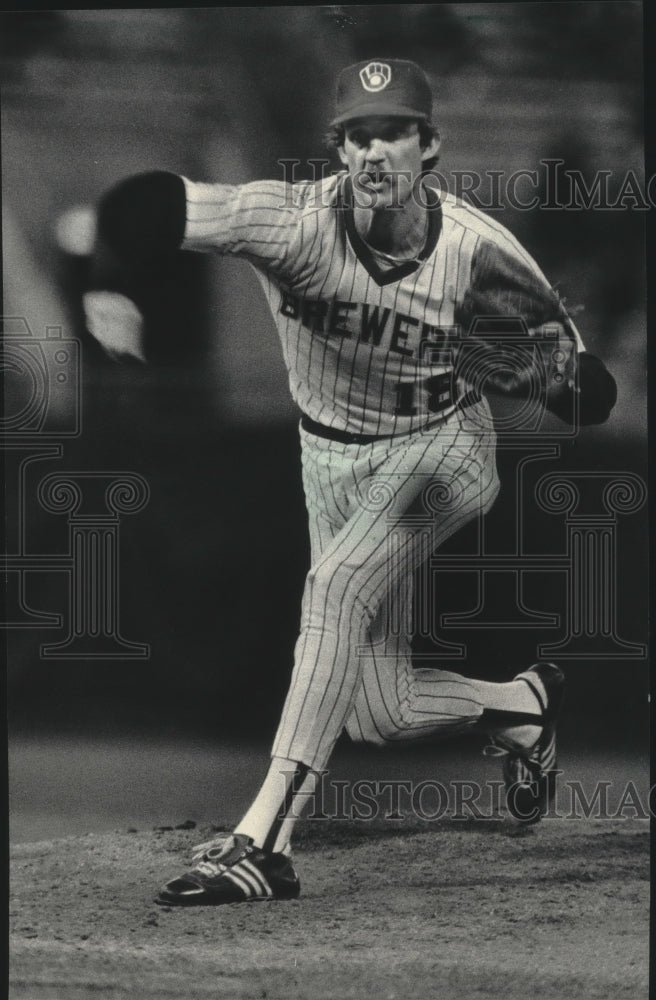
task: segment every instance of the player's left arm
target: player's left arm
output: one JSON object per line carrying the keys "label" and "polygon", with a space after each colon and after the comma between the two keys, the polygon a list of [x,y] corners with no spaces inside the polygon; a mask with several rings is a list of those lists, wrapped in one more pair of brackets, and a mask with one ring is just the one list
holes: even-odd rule
{"label": "player's left arm", "polygon": [[[468,354],[475,351],[485,367],[485,387],[503,395],[525,397],[540,386],[546,407],[561,419],[571,422],[575,413],[581,425],[603,423],[608,417],[617,399],[616,383],[602,360],[586,351],[579,333],[559,296],[550,286],[532,259],[483,239],[476,250],[472,264],[470,283],[456,317],[463,331],[460,363],[466,367]],[[515,319],[527,335],[525,344],[513,334],[505,340],[498,332],[498,317],[508,318],[510,330]]]}

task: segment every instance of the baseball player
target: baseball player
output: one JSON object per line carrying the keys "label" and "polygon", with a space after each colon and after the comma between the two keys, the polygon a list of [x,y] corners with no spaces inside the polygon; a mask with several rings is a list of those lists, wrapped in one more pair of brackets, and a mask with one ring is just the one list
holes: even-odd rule
{"label": "baseball player", "polygon": [[[291,682],[272,750],[270,769],[252,805],[229,837],[199,846],[190,869],[161,888],[156,901],[169,905],[216,904],[297,896],[301,887],[290,857],[292,829],[341,732],[379,746],[478,729],[486,733],[502,757],[508,807],[519,822],[536,822],[554,796],[556,725],[564,678],[556,665],[538,662],[506,684],[473,680],[447,670],[412,668],[409,614],[415,569],[450,535],[491,508],[498,493],[493,422],[482,387],[523,399],[538,385],[541,403],[565,420],[576,411],[582,423],[603,422],[615,403],[615,382],[600,360],[586,353],[575,326],[534,261],[505,228],[466,203],[436,190],[426,178],[439,152],[439,136],[432,124],[432,93],[425,73],[412,62],[377,58],[348,67],[340,74],[331,137],[344,169],[317,182],[260,181],[239,186],[199,183],[165,172],[130,177],[106,194],[99,207],[96,283],[84,297],[89,329],[111,353],[141,356],[139,290],[161,258],[180,249],[237,255],[254,267],[278,330],[293,396],[299,407],[303,479],[309,518],[311,554]],[[493,331],[510,317],[521,318],[529,350],[516,349],[505,367]],[[557,332],[556,343],[541,336],[546,327]]]}

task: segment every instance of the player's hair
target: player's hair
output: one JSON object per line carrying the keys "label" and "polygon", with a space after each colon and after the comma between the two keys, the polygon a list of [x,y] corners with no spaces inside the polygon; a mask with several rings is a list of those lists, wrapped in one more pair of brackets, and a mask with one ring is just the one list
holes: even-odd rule
{"label": "player's hair", "polygon": [[[324,143],[328,150],[333,151],[344,145],[345,135],[345,128],[343,124],[330,125],[324,135]],[[421,146],[423,150],[430,144],[433,139],[439,140],[440,134],[436,127],[423,119],[411,119],[416,122],[418,126],[419,136]],[[425,161],[422,166],[423,171],[429,171],[433,169],[439,161],[439,155],[436,155]]]}

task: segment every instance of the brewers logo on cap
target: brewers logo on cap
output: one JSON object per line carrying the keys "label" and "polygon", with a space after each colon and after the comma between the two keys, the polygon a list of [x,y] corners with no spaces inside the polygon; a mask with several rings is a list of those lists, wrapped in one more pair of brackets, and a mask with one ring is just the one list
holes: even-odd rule
{"label": "brewers logo on cap", "polygon": [[359,73],[362,84],[365,90],[372,93],[378,92],[384,89],[389,83],[391,79],[391,70],[390,66],[384,63],[380,63],[372,62],[361,69]]}
{"label": "brewers logo on cap", "polygon": [[331,124],[336,125],[351,120],[368,116],[385,115],[430,120],[432,111],[432,97],[430,83],[424,71],[416,64],[410,61],[383,58],[364,61],[345,68],[339,75],[337,86],[336,115]]}

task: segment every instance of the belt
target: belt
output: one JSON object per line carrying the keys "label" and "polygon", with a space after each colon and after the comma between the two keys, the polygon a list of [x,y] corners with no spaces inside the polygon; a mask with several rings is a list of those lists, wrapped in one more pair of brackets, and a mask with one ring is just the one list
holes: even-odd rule
{"label": "belt", "polygon": [[305,414],[302,414],[300,423],[302,428],[309,433],[319,437],[345,444],[365,444],[393,436],[391,435],[381,435],[359,434],[347,432],[318,423]]}
{"label": "belt", "polygon": [[[361,445],[380,440],[386,440],[398,436],[402,436],[409,432],[402,432],[398,435],[366,434],[360,434],[343,431],[339,429],[325,426],[303,413],[300,422],[302,428],[307,432],[319,437],[340,443]],[[457,401],[457,407],[473,405],[481,400],[480,394],[476,390],[471,390]]]}

